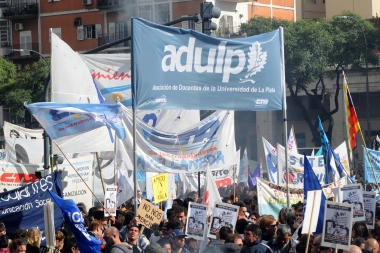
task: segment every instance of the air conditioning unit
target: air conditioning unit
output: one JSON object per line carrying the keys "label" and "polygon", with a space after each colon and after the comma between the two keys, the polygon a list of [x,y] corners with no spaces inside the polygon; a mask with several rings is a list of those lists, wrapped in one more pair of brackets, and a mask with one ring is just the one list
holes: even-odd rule
{"label": "air conditioning unit", "polygon": [[81,19],[75,19],[74,22],[74,26],[77,26],[75,27],[80,26],[83,25],[81,23]]}
{"label": "air conditioning unit", "polygon": [[23,24],[24,23],[15,23],[15,30],[23,30],[24,29]]}
{"label": "air conditioning unit", "polygon": [[92,0],[82,0],[83,5],[92,5]]}

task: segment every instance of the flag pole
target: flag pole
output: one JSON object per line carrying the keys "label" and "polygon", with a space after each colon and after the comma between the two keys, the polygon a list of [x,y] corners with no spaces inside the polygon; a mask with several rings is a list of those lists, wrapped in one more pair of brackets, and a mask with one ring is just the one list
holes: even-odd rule
{"label": "flag pole", "polygon": [[96,199],[107,213],[111,216],[113,215],[105,208],[105,207],[102,203],[97,197],[88,185],[80,174],[77,170],[72,164],[65,154],[56,142],[52,140],[57,147],[60,151],[64,157],[80,178],[85,185]]}
{"label": "flag pole", "polygon": [[114,185],[117,186],[116,173],[116,169],[117,165],[116,161],[117,153],[117,139],[116,132],[115,130],[114,143]]}
{"label": "flag pole", "polygon": [[99,173],[102,185],[103,191],[104,195],[105,194],[105,190],[104,179],[102,175],[102,170],[100,165],[100,161],[99,157],[98,152],[94,153],[96,154],[97,163],[98,165]]}
{"label": "flag pole", "polygon": [[[135,75],[133,74],[134,68],[134,55],[132,52],[131,57],[131,74],[132,72],[131,79],[132,87],[131,91],[132,95],[132,101],[133,121],[133,158],[134,168],[133,172],[134,188],[134,202],[135,200],[134,211],[136,215],[138,213],[137,198],[137,173],[136,142],[136,100],[134,82],[135,84]],[[131,38],[132,36],[131,43],[131,52],[132,50],[134,45],[133,40],[133,26],[134,20],[132,17],[131,22]]]}
{"label": "flag pole", "polygon": [[[288,133],[287,126],[287,114],[286,93],[286,89],[285,74],[284,47],[283,28],[281,27],[278,29],[280,30],[280,34],[282,59],[282,79],[283,99],[283,105],[282,103],[283,111],[284,131],[284,137],[285,155],[286,176],[287,197],[287,206],[289,209],[290,205],[290,199],[289,178],[288,158],[288,154],[287,133]],[[277,168],[278,177],[280,172],[279,168]]]}

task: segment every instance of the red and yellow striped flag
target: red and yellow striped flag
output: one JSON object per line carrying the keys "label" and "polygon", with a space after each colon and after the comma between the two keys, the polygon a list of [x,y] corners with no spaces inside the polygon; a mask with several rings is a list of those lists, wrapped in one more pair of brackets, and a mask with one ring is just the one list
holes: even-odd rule
{"label": "red and yellow striped flag", "polygon": [[356,135],[360,128],[359,120],[358,120],[353,102],[349,91],[345,75],[343,74],[343,83],[344,101],[345,105],[346,123],[348,135],[348,142],[349,148],[351,153],[353,149],[355,149],[357,144],[356,139]]}

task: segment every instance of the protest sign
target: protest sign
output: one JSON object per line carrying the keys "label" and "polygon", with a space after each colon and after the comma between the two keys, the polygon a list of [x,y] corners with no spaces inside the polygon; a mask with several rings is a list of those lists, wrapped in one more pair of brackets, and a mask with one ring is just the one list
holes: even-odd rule
{"label": "protest sign", "polygon": [[368,228],[373,229],[375,228],[375,224],[376,204],[376,192],[364,192],[363,190],[363,199],[365,214],[365,221],[368,227]]}
{"label": "protest sign", "polygon": [[161,221],[164,215],[164,211],[161,210],[149,202],[144,199],[143,199],[138,209],[138,215],[140,216],[140,220],[141,224],[147,228],[149,228],[156,224],[158,225]]}
{"label": "protest sign", "polygon": [[231,227],[233,231],[234,230],[236,223],[239,210],[239,206],[232,205],[224,203],[218,202],[216,202],[214,206],[213,216],[212,217],[211,224],[209,227],[208,233],[207,237],[211,238],[216,239],[216,234],[222,226],[226,226]]}
{"label": "protest sign", "polygon": [[152,177],[152,184],[154,196],[154,203],[156,203],[156,204],[163,201],[168,200],[169,196],[169,180],[168,173],[163,173],[165,174],[160,174],[156,176]]}
{"label": "protest sign", "polygon": [[186,231],[185,233],[188,237],[193,238],[199,240],[203,240],[203,238],[206,232],[207,216],[207,206],[202,204],[199,204],[194,202],[190,202],[189,205],[188,209],[188,213],[186,225]]}
{"label": "protest sign", "polygon": [[[364,168],[364,172],[365,172],[364,178],[365,178],[367,183],[377,183],[375,177],[376,175],[376,178],[380,178],[380,158],[379,160],[380,155],[380,151],[378,151],[370,149],[363,147]],[[372,162],[369,162],[368,157],[369,156],[370,161]]]}
{"label": "protest sign", "polygon": [[[19,228],[24,228],[37,227],[41,230],[45,230],[44,215],[44,207],[47,202],[52,200],[49,191],[55,192],[60,195],[62,194],[61,190],[62,186],[61,179],[58,172],[54,172],[54,173],[27,185],[10,191],[0,193],[0,220],[4,222],[7,229],[7,233],[11,234]],[[63,223],[63,217],[59,208],[55,205],[54,212],[54,219],[55,229],[59,230]]]}
{"label": "protest sign", "polygon": [[117,195],[117,186],[108,186],[106,187],[105,198],[105,208],[109,211],[104,210],[104,214],[106,217],[110,214],[114,216],[116,216],[117,202],[116,203]]}
{"label": "protest sign", "polygon": [[353,217],[352,216],[353,206],[350,204],[346,204],[335,202],[330,201],[326,201],[325,206],[324,226],[323,229],[321,245],[327,247],[337,248],[345,250],[349,250],[350,247]]}
{"label": "protest sign", "polygon": [[362,188],[361,184],[349,184],[351,185],[341,186],[339,189],[339,202],[343,203],[352,204],[353,206],[353,221],[364,221],[365,219],[363,203],[363,197]]}

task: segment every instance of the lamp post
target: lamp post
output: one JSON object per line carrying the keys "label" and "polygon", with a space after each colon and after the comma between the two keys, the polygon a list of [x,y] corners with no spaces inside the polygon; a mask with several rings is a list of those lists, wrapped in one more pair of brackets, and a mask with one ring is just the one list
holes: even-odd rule
{"label": "lamp post", "polygon": [[371,147],[371,135],[370,124],[369,97],[369,88],[368,69],[368,51],[367,42],[363,27],[362,26],[357,19],[351,16],[337,16],[337,18],[350,19],[354,20],[360,28],[363,36],[364,37],[365,47],[365,53],[366,73],[366,90],[367,110],[367,128],[368,134],[367,139],[368,137],[367,143],[368,141],[368,146],[366,147]]}
{"label": "lamp post", "polygon": [[[38,54],[45,62],[49,68],[49,74],[47,78],[45,79],[44,88],[44,102],[49,102],[48,95],[49,86],[50,80],[50,66],[48,62],[44,56],[38,52],[34,50],[28,49],[12,49],[12,51],[25,52],[32,52]],[[49,164],[50,148],[49,137],[45,130],[44,130],[43,134],[44,142],[44,163],[43,167],[45,171],[49,169]]]}

